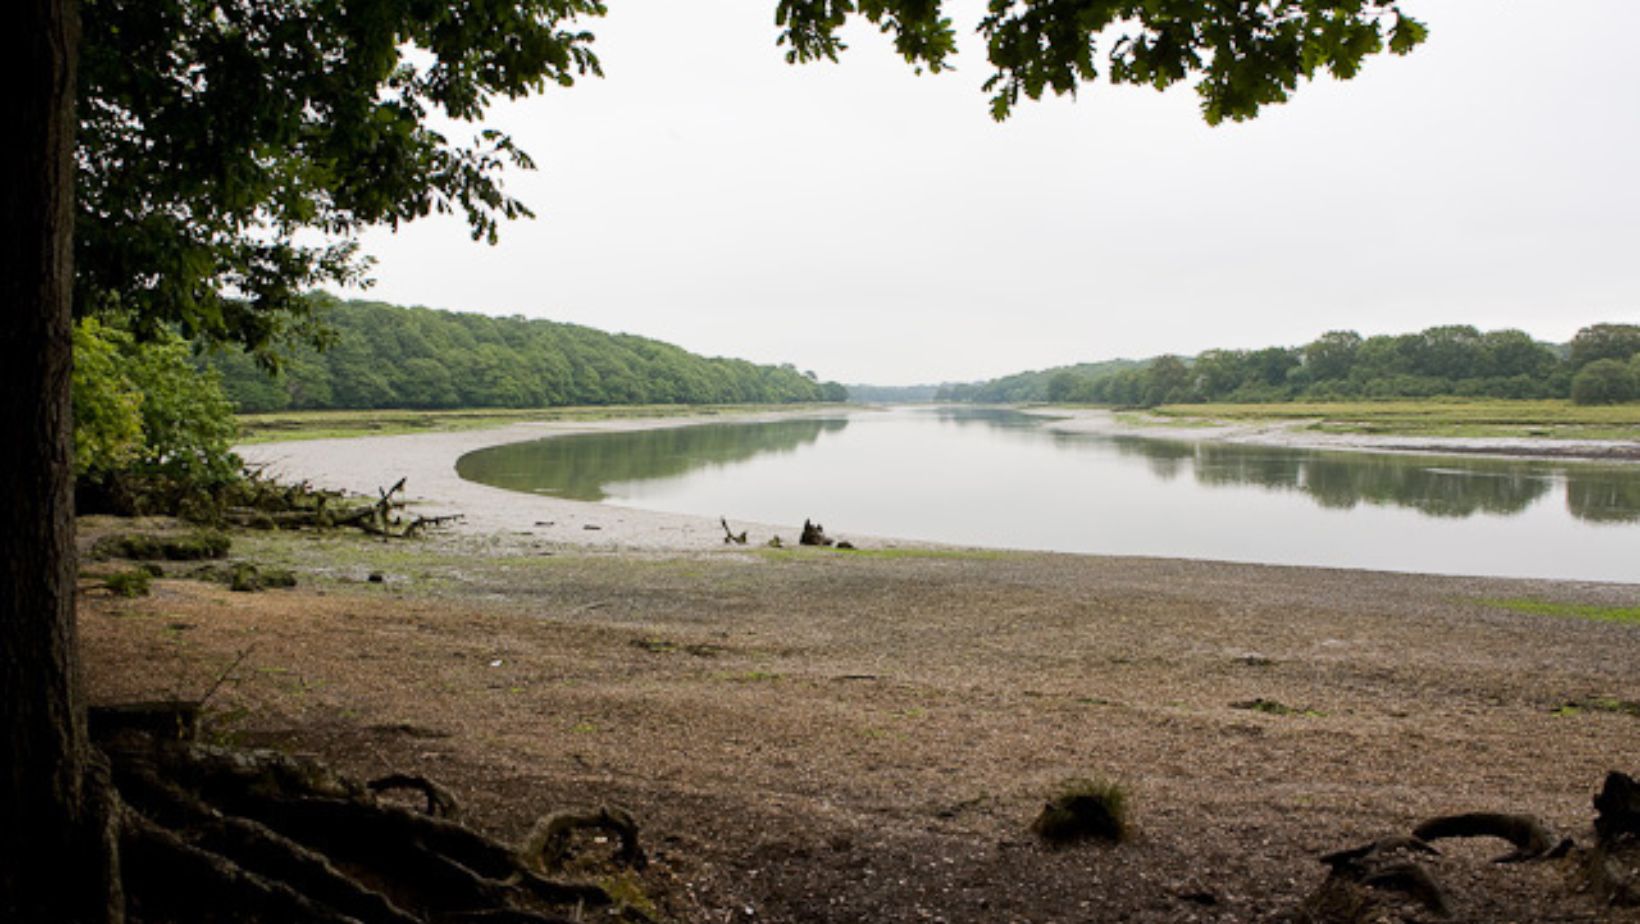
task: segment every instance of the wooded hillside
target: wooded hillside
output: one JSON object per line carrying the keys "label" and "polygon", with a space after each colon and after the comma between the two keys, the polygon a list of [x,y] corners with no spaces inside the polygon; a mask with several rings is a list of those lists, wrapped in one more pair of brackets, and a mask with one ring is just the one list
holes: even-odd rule
{"label": "wooded hillside", "polygon": [[1435,326],[1416,333],[1365,337],[1351,331],[1332,331],[1303,346],[1239,350],[1209,350],[1193,357],[1166,355],[1143,361],[1118,360],[1020,373],[986,382],[942,387],[936,400],[1002,403],[1035,401],[1150,406],[1175,403],[1420,398],[1451,396],[1528,399],[1569,398],[1584,405],[1614,403],[1640,399],[1640,325],[1598,324],[1581,329],[1568,344],[1543,343],[1518,330],[1487,331],[1464,325]]}
{"label": "wooded hillside", "polygon": [[516,317],[503,318],[361,301],[342,301],[323,296],[316,313],[335,330],[335,341],[324,351],[303,346],[288,357],[277,377],[271,377],[246,354],[236,351],[215,352],[206,360],[221,372],[224,388],[238,410],[247,413],[291,409],[518,407],[624,404],[719,404],[842,401],[848,393],[839,383],[821,382],[790,365],[768,366],[737,359],[701,357],[673,345],[633,335],[611,334],[582,326]]}

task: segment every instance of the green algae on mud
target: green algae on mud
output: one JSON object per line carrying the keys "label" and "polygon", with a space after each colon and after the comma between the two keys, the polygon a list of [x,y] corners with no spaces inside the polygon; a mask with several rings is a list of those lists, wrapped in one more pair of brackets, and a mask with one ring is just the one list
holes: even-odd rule
{"label": "green algae on mud", "polygon": [[1527,614],[1634,625],[1640,625],[1640,606],[1613,606],[1555,601],[1529,598],[1505,598],[1501,599],[1483,599],[1476,601],[1483,606]]}

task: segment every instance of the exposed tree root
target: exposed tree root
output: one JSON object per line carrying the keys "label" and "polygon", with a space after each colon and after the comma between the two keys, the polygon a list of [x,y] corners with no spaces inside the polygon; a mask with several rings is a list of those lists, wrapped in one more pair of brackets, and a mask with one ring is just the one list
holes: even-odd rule
{"label": "exposed tree root", "polygon": [[1415,857],[1440,857],[1440,853],[1427,842],[1448,838],[1495,837],[1508,841],[1516,850],[1495,860],[1498,864],[1534,860],[1563,860],[1569,864],[1568,873],[1586,881],[1588,893],[1607,905],[1640,906],[1640,790],[1640,785],[1627,775],[1612,770],[1593,802],[1597,813],[1593,825],[1596,837],[1593,848],[1581,848],[1570,838],[1558,838],[1540,821],[1531,815],[1500,813],[1469,813],[1432,818],[1417,826],[1411,835],[1391,835],[1357,847],[1332,852],[1318,858],[1331,869],[1327,877],[1296,911],[1296,920],[1318,924],[1347,924],[1416,920],[1418,913],[1387,907],[1384,893],[1419,903],[1424,911],[1444,917],[1452,913],[1450,902],[1435,875]]}
{"label": "exposed tree root", "polygon": [[[609,908],[615,921],[642,919],[617,907],[607,892],[597,884],[554,880],[538,872],[543,846],[533,840],[521,851],[441,817],[454,811],[456,801],[443,787],[422,777],[396,774],[364,784],[339,776],[319,763],[269,751],[245,751],[197,745],[162,710],[136,709],[103,712],[98,737],[111,762],[130,914],[132,921],[215,920],[377,924],[427,924],[454,921],[542,924],[567,921],[589,908]],[[622,810],[608,809],[586,815],[566,815],[548,832],[566,832],[589,826],[611,831],[621,839],[620,863],[641,864],[636,822]],[[402,788],[418,790],[428,799],[426,814],[377,801],[377,793]]]}
{"label": "exposed tree root", "polygon": [[1505,840],[1514,845],[1516,850],[1493,860],[1499,863],[1519,862],[1564,854],[1572,846],[1569,841],[1557,840],[1539,820],[1529,815],[1497,813],[1467,813],[1435,818],[1424,822],[1414,830],[1414,836],[1425,841],[1431,841],[1448,838],[1495,837]]}
{"label": "exposed tree root", "polygon": [[1601,791],[1593,800],[1597,815],[1594,824],[1597,842],[1585,858],[1584,875],[1595,894],[1608,904],[1625,907],[1640,906],[1640,876],[1635,871],[1640,868],[1640,784],[1626,774],[1612,770],[1607,776]]}
{"label": "exposed tree root", "polygon": [[586,829],[603,830],[618,838],[619,846],[615,855],[616,862],[629,868],[642,869],[647,861],[638,843],[638,827],[632,816],[623,809],[605,806],[589,812],[559,812],[548,815],[538,820],[520,850],[521,858],[527,863],[549,872],[562,869],[570,854],[572,837],[575,831]]}
{"label": "exposed tree root", "polygon": [[433,781],[421,776],[402,774],[392,774],[370,781],[367,785],[368,789],[374,793],[378,794],[399,789],[414,789],[423,793],[426,800],[425,814],[452,819],[459,815],[459,805],[454,795],[449,790]]}

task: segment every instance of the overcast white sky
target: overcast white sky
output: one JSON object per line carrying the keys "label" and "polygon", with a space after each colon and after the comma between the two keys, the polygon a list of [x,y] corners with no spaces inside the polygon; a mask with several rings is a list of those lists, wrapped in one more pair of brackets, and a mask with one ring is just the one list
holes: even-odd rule
{"label": "overcast white sky", "polygon": [[[522,314],[659,338],[701,353],[796,364],[827,379],[884,384],[969,380],[1080,361],[1305,342],[1329,328],[1393,334],[1444,322],[1518,328],[1560,342],[1591,321],[1640,321],[1640,1],[1622,0],[1407,0],[1405,7],[1431,24],[1431,40],[1409,58],[1375,57],[1354,82],[1319,81],[1251,123],[1206,127],[1192,91],[1088,87],[1079,99],[1025,104],[1007,124],[992,123],[979,85],[988,73],[978,41],[967,42],[955,73],[917,77],[872,33],[857,33],[841,65],[788,66],[774,43],[773,0],[614,0],[610,17],[590,23],[608,76],[497,109],[489,122],[513,133],[541,169],[508,174],[508,188],[540,216],[505,226],[497,248],[471,242],[459,220],[429,220],[364,241],[380,261],[370,299],[496,314]],[[953,6],[961,30],[977,24],[980,2]]]}

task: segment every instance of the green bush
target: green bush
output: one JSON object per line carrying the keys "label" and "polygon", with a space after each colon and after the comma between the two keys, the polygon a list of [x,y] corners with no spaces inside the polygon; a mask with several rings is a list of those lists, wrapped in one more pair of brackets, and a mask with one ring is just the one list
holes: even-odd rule
{"label": "green bush", "polygon": [[104,578],[104,586],[112,593],[121,597],[132,598],[146,596],[150,593],[152,576],[146,569],[134,569],[112,573]]}
{"label": "green bush", "polygon": [[170,331],[144,341],[107,322],[88,317],[77,324],[74,334],[75,366],[73,374],[76,468],[83,510],[134,513],[176,510],[188,498],[211,494],[239,478],[240,462],[229,450],[237,432],[231,406],[224,394],[216,371],[197,368],[186,342]]}
{"label": "green bush", "polygon": [[1588,363],[1572,379],[1571,394],[1573,402],[1580,405],[1611,404],[1634,400],[1637,392],[1635,376],[1628,363],[1614,359],[1600,359]]}

